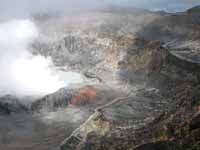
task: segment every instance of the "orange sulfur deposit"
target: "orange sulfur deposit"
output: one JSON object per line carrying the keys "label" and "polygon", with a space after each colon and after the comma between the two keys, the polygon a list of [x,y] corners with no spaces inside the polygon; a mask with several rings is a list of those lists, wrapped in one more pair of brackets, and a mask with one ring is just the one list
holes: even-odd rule
{"label": "orange sulfur deposit", "polygon": [[72,98],[70,102],[70,104],[75,105],[81,105],[91,103],[96,100],[97,93],[95,88],[92,86],[88,86],[84,87],[84,88],[80,90],[78,94],[72,96]]}

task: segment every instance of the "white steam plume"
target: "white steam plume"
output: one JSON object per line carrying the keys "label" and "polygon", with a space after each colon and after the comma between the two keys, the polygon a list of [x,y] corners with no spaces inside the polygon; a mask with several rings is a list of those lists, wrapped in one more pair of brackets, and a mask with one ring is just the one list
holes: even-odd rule
{"label": "white steam plume", "polygon": [[53,68],[53,64],[50,58],[46,58],[42,56],[34,56],[27,51],[28,45],[39,35],[37,28],[33,22],[29,20],[13,20],[0,24],[0,95],[7,94],[26,95],[45,94],[53,92],[64,86],[65,86],[71,82],[81,82],[81,77],[74,73],[70,72],[66,74],[66,81],[61,81],[59,75],[54,72],[56,72]]}

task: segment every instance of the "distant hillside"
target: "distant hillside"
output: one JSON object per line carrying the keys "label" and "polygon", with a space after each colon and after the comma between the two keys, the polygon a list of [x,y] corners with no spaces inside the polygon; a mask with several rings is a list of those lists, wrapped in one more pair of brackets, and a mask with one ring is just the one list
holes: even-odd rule
{"label": "distant hillside", "polygon": [[129,6],[112,5],[111,5],[109,5],[99,10],[102,12],[105,12],[121,14],[132,14],[139,15],[153,13],[149,10],[141,8],[137,8]]}
{"label": "distant hillside", "polygon": [[195,6],[197,7],[194,7],[190,9],[189,8],[187,12],[190,13],[198,13],[200,16],[200,6]]}

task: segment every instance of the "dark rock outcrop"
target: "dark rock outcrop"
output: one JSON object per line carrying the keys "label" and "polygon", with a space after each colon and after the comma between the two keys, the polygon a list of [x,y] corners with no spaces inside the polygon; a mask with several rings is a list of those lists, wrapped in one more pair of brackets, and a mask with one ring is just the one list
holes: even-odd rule
{"label": "dark rock outcrop", "polygon": [[4,114],[8,115],[12,113],[27,112],[28,110],[28,108],[20,102],[18,98],[14,96],[10,95],[5,95],[7,96],[0,97],[0,114]]}
{"label": "dark rock outcrop", "polygon": [[200,16],[200,6],[195,6],[197,7],[194,7],[188,10],[187,12],[191,14],[199,14]]}

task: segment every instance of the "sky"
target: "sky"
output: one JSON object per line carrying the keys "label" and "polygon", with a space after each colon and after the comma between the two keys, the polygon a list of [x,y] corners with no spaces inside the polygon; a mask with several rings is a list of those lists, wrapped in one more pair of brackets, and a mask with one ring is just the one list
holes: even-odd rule
{"label": "sky", "polygon": [[80,12],[84,10],[95,9],[93,8],[101,7],[107,4],[111,4],[126,5],[139,8],[144,8],[152,10],[163,10],[172,12],[177,11],[182,11],[196,5],[200,5],[200,0],[0,0],[0,11],[1,9],[0,17],[5,17],[3,18],[10,17],[23,16],[27,16],[31,14],[32,13],[44,11],[49,11],[56,12],[60,11],[70,13]]}

